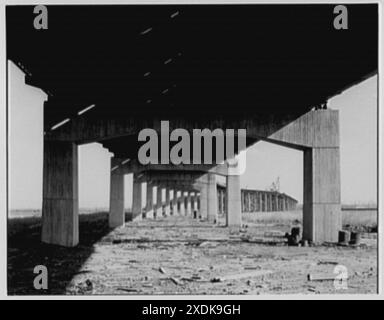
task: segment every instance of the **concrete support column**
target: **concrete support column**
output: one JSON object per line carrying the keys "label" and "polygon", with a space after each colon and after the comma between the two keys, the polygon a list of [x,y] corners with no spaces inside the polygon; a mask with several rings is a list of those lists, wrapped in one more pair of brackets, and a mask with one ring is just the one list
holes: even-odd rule
{"label": "concrete support column", "polygon": [[261,211],[265,212],[267,211],[267,207],[266,205],[267,201],[267,197],[266,193],[263,193],[263,207],[262,205],[263,210]]}
{"label": "concrete support column", "polygon": [[186,197],[186,214],[187,216],[191,216],[192,214],[192,201],[191,192],[188,191]]}
{"label": "concrete support column", "polygon": [[240,175],[228,175],[226,178],[226,182],[227,190],[226,194],[227,214],[227,226],[232,227],[236,227],[240,228],[242,224],[241,207],[241,196],[240,179]]}
{"label": "concrete support column", "polygon": [[268,193],[265,193],[264,198],[264,208],[265,210],[263,211],[267,212],[268,210]]}
{"label": "concrete support column", "polygon": [[209,172],[208,177],[208,187],[207,185],[208,190],[208,194],[207,198],[208,202],[208,207],[207,211],[208,215],[208,221],[214,223],[218,222],[217,198],[217,190],[216,175]]}
{"label": "concrete support column", "polygon": [[170,216],[170,192],[171,192],[170,188],[166,188],[165,191],[165,216]]}
{"label": "concrete support column", "polygon": [[200,215],[203,220],[207,220],[208,218],[208,184],[206,183],[202,183],[200,191]]}
{"label": "concrete support column", "polygon": [[226,210],[225,197],[226,191],[224,188],[221,193],[221,198],[222,214],[224,215],[226,214]]}
{"label": "concrete support column", "polygon": [[42,240],[44,243],[55,244],[68,247],[72,247],[77,245],[79,240],[78,215],[78,148],[76,144],[68,142],[56,142],[44,141],[44,157],[43,180],[43,196],[42,219]]}
{"label": "concrete support column", "polygon": [[267,209],[268,207],[267,211],[269,212],[273,211],[271,209],[271,194],[268,194],[267,199]]}
{"label": "concrete support column", "polygon": [[274,194],[271,195],[272,199],[272,211],[277,211],[277,196]]}
{"label": "concrete support column", "polygon": [[147,182],[146,201],[146,218],[154,218],[153,197],[153,187],[152,183],[148,182]]}
{"label": "concrete support column", "polygon": [[179,200],[180,209],[179,212],[181,216],[185,216],[186,211],[185,208],[185,199],[184,190],[181,190]]}
{"label": "concrete support column", "polygon": [[338,231],[342,228],[341,216],[340,193],[340,159],[338,146],[331,148],[312,148],[304,151],[304,195],[303,218],[303,237],[307,240],[315,242],[322,242],[327,241],[334,242],[338,242]]}
{"label": "concrete support column", "polygon": [[194,213],[196,209],[196,193],[194,192],[190,192],[190,196],[191,210],[191,214],[193,218],[194,214]]}
{"label": "concrete support column", "polygon": [[156,204],[155,217],[162,217],[162,188],[159,184],[157,187],[156,200]]}
{"label": "concrete support column", "polygon": [[142,215],[142,185],[141,180],[140,182],[138,178],[139,174],[134,172],[133,176],[133,180],[132,201],[132,220],[139,219],[141,219]]}
{"label": "concrete support column", "polygon": [[272,210],[272,198],[271,194],[268,194],[268,211],[271,212]]}
{"label": "concrete support column", "polygon": [[178,202],[177,190],[175,189],[173,189],[173,196],[172,201],[173,215],[178,215],[178,211],[177,200]]}
{"label": "concrete support column", "polygon": [[225,214],[224,198],[224,191],[222,188],[220,191],[220,195],[219,199],[220,203],[220,214],[223,214],[221,215]]}
{"label": "concrete support column", "polygon": [[111,169],[110,192],[110,203],[109,220],[109,224],[110,228],[115,228],[124,225],[125,221],[124,198],[124,175],[120,167],[121,159],[111,158]]}

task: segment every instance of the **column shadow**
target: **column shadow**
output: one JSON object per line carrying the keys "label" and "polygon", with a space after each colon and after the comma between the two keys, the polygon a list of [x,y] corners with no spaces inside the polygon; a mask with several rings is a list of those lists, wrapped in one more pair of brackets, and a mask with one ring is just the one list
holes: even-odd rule
{"label": "column shadow", "polygon": [[[84,263],[94,251],[93,244],[111,231],[108,225],[108,212],[98,212],[98,213],[79,215],[79,245],[73,248],[69,248],[45,244],[41,242],[41,217],[35,217],[17,218],[8,220],[7,284],[8,295],[59,295],[66,294],[66,287],[74,276],[80,272],[81,268]],[[35,265],[43,265],[47,267],[48,271],[48,290],[36,290],[33,285],[33,281],[36,276],[33,272]]]}

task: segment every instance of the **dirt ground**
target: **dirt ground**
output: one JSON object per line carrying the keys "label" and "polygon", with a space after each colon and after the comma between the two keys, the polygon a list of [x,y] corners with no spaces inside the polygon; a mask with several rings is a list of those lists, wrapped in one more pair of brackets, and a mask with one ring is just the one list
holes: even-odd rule
{"label": "dirt ground", "polygon": [[[80,245],[75,248],[63,248],[40,244],[39,239],[40,225],[38,219],[21,225],[15,223],[10,228],[8,263],[8,288],[10,294],[113,294],[150,295],[173,294],[213,295],[244,294],[250,295],[267,294],[280,294],[377,293],[377,245],[376,234],[363,234],[362,244],[357,247],[346,247],[331,245],[307,247],[288,247],[285,242],[284,234],[289,231],[292,225],[273,223],[259,223],[249,222],[241,232],[184,217],[171,217],[127,223],[125,227],[110,231],[106,226],[107,213],[101,213],[90,217],[80,217]],[[49,288],[45,291],[36,291],[32,285],[34,275],[32,271],[36,264],[45,264],[49,271]],[[333,273],[337,264],[345,266],[348,274],[347,289],[336,289],[333,280],[337,275]],[[308,274],[329,278],[323,281],[308,281]]]}

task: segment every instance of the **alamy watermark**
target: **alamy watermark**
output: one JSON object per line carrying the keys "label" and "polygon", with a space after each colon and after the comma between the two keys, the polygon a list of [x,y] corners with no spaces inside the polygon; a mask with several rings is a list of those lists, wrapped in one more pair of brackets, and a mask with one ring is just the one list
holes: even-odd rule
{"label": "alamy watermark", "polygon": [[[139,148],[138,155],[138,160],[142,165],[155,164],[171,164],[178,165],[182,164],[207,165],[218,165],[228,163],[228,175],[239,175],[245,172],[246,164],[246,129],[222,129],[218,128],[213,130],[207,129],[192,129],[192,138],[188,130],[181,128],[174,129],[170,132],[169,125],[169,121],[161,121],[160,126],[160,146],[159,141],[158,133],[155,129],[147,128],[140,131],[138,137],[138,142],[146,142]],[[213,159],[213,147],[215,147],[215,159]],[[175,142],[171,149],[170,142]],[[237,153],[234,147],[237,145]],[[160,158],[159,155],[159,145],[160,147]]]}

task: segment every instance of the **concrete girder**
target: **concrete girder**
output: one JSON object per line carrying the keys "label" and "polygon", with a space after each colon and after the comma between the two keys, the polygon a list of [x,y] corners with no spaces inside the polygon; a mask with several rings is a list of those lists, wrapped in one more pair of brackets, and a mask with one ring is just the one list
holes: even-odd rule
{"label": "concrete girder", "polygon": [[143,165],[139,163],[136,159],[122,159],[120,163],[121,168],[126,174],[134,172],[152,172],[150,171],[159,172],[176,172],[186,173],[190,172],[194,174],[198,174],[203,175],[208,172],[214,173],[218,175],[226,176],[228,173],[228,167],[225,163],[216,165],[192,164],[182,164],[178,165],[168,164],[153,164]]}
{"label": "concrete girder", "polygon": [[[99,142],[110,139],[131,135],[136,136],[142,129],[149,128],[154,128],[160,137],[160,121],[156,119],[151,120],[135,117],[125,117],[121,119],[92,119],[80,117],[76,117],[61,127],[53,131],[48,131],[45,136],[45,140],[65,141],[69,141],[81,144],[95,142]],[[278,115],[266,114],[262,114],[244,119],[227,118],[211,119],[199,119],[199,121],[192,121],[177,119],[169,122],[169,131],[179,128],[183,128],[190,132],[192,137],[192,129],[206,128],[212,130],[218,128],[227,129],[225,128],[238,129],[247,129],[247,138],[254,139],[267,138],[280,129],[297,119],[300,115],[287,113]]]}

